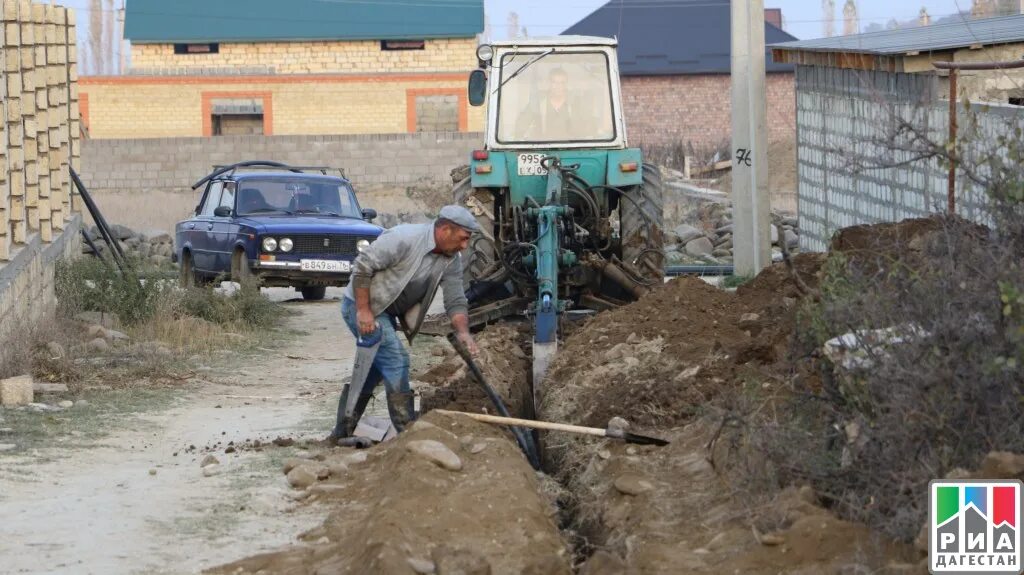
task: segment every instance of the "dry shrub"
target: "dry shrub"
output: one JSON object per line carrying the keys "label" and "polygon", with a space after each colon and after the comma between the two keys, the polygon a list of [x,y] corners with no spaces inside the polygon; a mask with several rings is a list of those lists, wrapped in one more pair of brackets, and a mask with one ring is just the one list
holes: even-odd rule
{"label": "dry shrub", "polygon": [[[821,368],[817,376],[798,378],[790,396],[774,409],[748,418],[747,452],[765,454],[763,470],[748,470],[750,477],[769,475],[779,485],[810,483],[845,518],[862,521],[888,535],[907,541],[915,537],[925,519],[928,481],[946,476],[954,468],[974,469],[990,450],[1024,452],[1024,275],[1018,260],[1024,246],[1018,225],[991,236],[986,231],[959,218],[940,218],[849,229],[837,234],[826,270],[819,300],[808,301],[802,310],[798,353]],[[820,351],[828,339],[852,333],[856,358],[831,364]],[[889,329],[893,331],[874,338],[868,330]]]}

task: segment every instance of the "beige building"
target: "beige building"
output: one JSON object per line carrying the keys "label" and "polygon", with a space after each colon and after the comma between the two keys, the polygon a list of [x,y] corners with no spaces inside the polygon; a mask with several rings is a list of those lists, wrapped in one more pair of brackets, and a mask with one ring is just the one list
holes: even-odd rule
{"label": "beige building", "polygon": [[[468,107],[465,82],[476,65],[476,35],[483,30],[483,2],[464,2],[465,8],[427,8],[389,0],[371,3],[337,3],[308,0],[287,3],[268,0],[235,0],[222,2],[134,0],[127,5],[125,36],[132,43],[129,75],[81,78],[81,117],[90,138],[145,138],[231,135],[293,135],[479,131],[483,124],[482,109]],[[213,25],[229,18],[240,22],[224,27]],[[404,18],[393,18],[399,9]]]}

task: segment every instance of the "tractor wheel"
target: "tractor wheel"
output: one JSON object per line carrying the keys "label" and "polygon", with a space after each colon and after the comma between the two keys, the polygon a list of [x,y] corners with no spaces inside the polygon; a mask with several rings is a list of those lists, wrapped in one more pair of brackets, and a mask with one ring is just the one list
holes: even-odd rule
{"label": "tractor wheel", "polygon": [[652,279],[660,279],[659,275],[664,263],[663,248],[664,239],[663,224],[663,190],[660,170],[652,164],[644,163],[643,168],[643,184],[627,191],[627,197],[619,198],[620,216],[620,231],[623,261],[632,264],[646,276]]}
{"label": "tractor wheel", "polygon": [[326,286],[309,286],[300,288],[300,292],[304,300],[309,301],[318,301],[324,299],[326,292]]}
{"label": "tractor wheel", "polygon": [[492,194],[486,190],[476,190],[472,187],[470,178],[467,177],[455,184],[453,191],[453,199],[455,204],[467,207],[475,216],[483,232],[474,234],[470,241],[470,245],[462,254],[464,288],[468,288],[471,281],[482,279],[482,275],[490,268],[497,258],[497,251],[494,241],[494,221],[493,217],[494,201]]}

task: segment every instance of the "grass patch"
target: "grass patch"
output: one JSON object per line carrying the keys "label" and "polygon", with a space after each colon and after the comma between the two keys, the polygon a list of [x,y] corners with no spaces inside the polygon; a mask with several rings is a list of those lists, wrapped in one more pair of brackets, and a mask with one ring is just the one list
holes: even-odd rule
{"label": "grass patch", "polygon": [[720,285],[724,288],[736,288],[749,282],[755,277],[752,275],[731,275],[723,277]]}

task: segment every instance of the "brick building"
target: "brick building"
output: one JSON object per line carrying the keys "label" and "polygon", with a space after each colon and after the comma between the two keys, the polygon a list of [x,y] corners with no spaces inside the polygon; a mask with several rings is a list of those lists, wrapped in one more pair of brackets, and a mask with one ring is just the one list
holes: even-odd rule
{"label": "brick building", "polygon": [[143,138],[231,135],[350,134],[482,130],[482,111],[468,106],[465,87],[469,71],[476,67],[476,37],[483,29],[483,0],[451,0],[442,8],[393,0],[366,2],[328,2],[316,0],[222,0],[214,3],[201,0],[132,0],[126,7],[125,38],[131,41],[131,72],[126,76],[84,77],[80,80],[82,120],[91,138]]}
{"label": "brick building", "polygon": [[[729,0],[681,0],[669,3],[657,3],[646,0],[612,0],[564,32],[571,34],[617,37],[619,41],[619,59],[625,115],[631,144],[646,146],[691,146],[698,151],[716,148],[729,140],[731,127],[730,73],[731,59]],[[793,66],[773,63],[766,50],[768,122],[771,140],[793,139],[795,126],[795,110]],[[768,44],[796,39],[779,28],[783,17],[778,9],[765,10],[765,37]]]}

